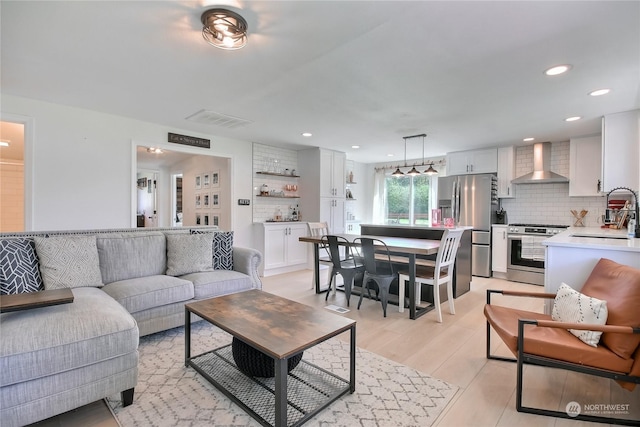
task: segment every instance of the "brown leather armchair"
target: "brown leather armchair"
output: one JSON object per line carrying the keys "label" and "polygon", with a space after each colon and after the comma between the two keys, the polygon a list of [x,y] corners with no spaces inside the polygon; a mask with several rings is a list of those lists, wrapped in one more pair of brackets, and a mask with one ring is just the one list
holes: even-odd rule
{"label": "brown leather armchair", "polygon": [[[600,259],[580,291],[584,295],[607,301],[608,315],[606,325],[598,325],[579,323],[566,323],[555,321],[549,315],[491,304],[491,295],[498,294],[516,297],[555,298],[555,294],[492,290],[487,290],[487,302],[484,311],[487,322],[487,338],[486,355],[488,359],[513,361],[517,362],[516,409],[520,412],[598,422],[639,426],[640,421],[572,413],[522,406],[523,382],[523,364],[530,364],[568,370],[612,379],[631,392],[640,381],[640,270],[605,259]],[[491,327],[495,330],[515,357],[514,359],[492,355],[490,350]],[[603,332],[597,347],[587,345],[567,330],[569,329],[599,331]]]}

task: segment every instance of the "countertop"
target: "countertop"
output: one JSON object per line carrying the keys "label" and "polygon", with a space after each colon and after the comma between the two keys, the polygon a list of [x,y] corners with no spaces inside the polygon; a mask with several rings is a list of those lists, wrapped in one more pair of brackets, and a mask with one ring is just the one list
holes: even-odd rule
{"label": "countertop", "polygon": [[588,249],[596,249],[635,252],[640,253],[640,238],[626,238],[626,230],[603,229],[598,227],[569,227],[567,230],[548,239],[541,243],[546,246],[569,247],[578,247]]}
{"label": "countertop", "polygon": [[361,224],[361,227],[377,227],[388,228],[411,229],[439,230],[445,230],[454,228],[461,229],[469,230],[474,227],[468,226],[447,227],[441,226],[422,225],[396,224]]}

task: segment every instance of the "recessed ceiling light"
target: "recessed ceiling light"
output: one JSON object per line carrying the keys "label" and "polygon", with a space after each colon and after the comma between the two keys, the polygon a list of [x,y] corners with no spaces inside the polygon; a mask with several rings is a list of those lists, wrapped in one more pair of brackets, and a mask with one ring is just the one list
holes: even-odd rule
{"label": "recessed ceiling light", "polygon": [[358,145],[352,145],[351,148],[355,149],[359,149],[361,147]]}
{"label": "recessed ceiling light", "polygon": [[579,120],[582,118],[579,116],[574,116],[572,117],[566,118],[565,121],[570,122]]}
{"label": "recessed ceiling light", "polygon": [[386,157],[394,157],[394,154],[390,153],[386,155],[388,156]]}
{"label": "recessed ceiling light", "polygon": [[531,137],[526,137],[528,138],[524,138],[523,141],[525,142],[529,142],[535,140],[535,138]]}
{"label": "recessed ceiling light", "polygon": [[572,66],[567,64],[563,64],[565,65],[558,65],[550,68],[545,71],[545,74],[549,76],[553,76],[562,74],[568,71],[572,68]]}
{"label": "recessed ceiling light", "polygon": [[306,132],[302,133],[302,136],[307,137],[311,137],[312,135],[312,133]]}
{"label": "recessed ceiling light", "polygon": [[598,89],[600,90],[595,90],[589,93],[590,96],[600,96],[608,94],[610,91],[610,89]]}

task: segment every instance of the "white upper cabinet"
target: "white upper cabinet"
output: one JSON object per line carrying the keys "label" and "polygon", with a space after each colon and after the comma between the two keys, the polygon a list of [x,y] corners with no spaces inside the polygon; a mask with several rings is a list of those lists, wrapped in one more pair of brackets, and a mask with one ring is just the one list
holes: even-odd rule
{"label": "white upper cabinet", "polygon": [[600,134],[596,136],[570,139],[570,164],[569,187],[569,196],[597,196],[602,195],[601,190],[602,168],[602,138]]}
{"label": "white upper cabinet", "polygon": [[515,177],[515,146],[510,146],[508,147],[500,147],[497,151],[497,163],[498,195],[499,198],[511,198],[515,197],[514,191],[515,187],[511,182]]}
{"label": "white upper cabinet", "polygon": [[482,173],[495,173],[498,171],[497,150],[495,147],[490,149],[475,150],[447,153],[446,157],[447,165],[447,175],[477,174]]}
{"label": "white upper cabinet", "polygon": [[607,192],[618,187],[627,187],[637,191],[640,187],[640,110],[633,110],[604,116],[602,126],[603,133],[602,144],[602,191]]}
{"label": "white upper cabinet", "polygon": [[320,149],[320,192],[321,197],[345,197],[345,187],[346,177],[345,173],[346,163],[346,153]]}
{"label": "white upper cabinet", "polygon": [[300,187],[301,196],[300,207],[303,220],[312,222],[326,221],[332,233],[343,233],[345,229],[346,168],[346,153],[317,148],[302,150],[298,152],[298,164],[301,170]]}

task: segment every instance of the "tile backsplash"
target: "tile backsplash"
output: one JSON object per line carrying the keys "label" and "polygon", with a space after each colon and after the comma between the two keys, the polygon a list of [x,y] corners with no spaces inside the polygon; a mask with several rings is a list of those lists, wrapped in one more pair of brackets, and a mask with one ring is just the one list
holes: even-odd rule
{"label": "tile backsplash", "polygon": [[[285,169],[291,171],[297,168],[298,160],[297,151],[254,143],[253,150],[253,222],[264,222],[268,220],[273,220],[278,209],[283,216],[288,216],[292,206],[298,205],[299,200],[292,198],[266,198],[257,196],[260,191],[260,187],[264,184],[268,185],[270,190],[285,191],[286,184],[299,184],[298,179],[291,177],[256,174],[256,172],[269,172],[284,173]],[[297,192],[286,191],[287,196],[300,195],[300,187]]]}
{"label": "tile backsplash", "polygon": [[[606,197],[569,197],[569,183],[546,183],[544,184],[520,184],[516,186],[514,199],[501,199],[501,207],[507,211],[508,222],[515,223],[573,225],[575,220],[570,210],[575,210],[579,212],[584,209],[589,211],[584,220],[584,225],[596,227],[600,225],[598,218],[605,213]],[[569,177],[569,142],[552,143],[551,158],[551,170],[561,175]],[[533,170],[533,145],[516,147],[515,177],[519,177]]]}

